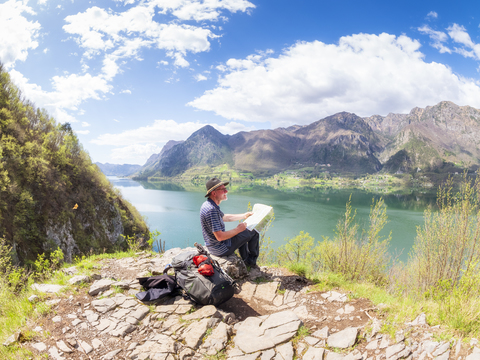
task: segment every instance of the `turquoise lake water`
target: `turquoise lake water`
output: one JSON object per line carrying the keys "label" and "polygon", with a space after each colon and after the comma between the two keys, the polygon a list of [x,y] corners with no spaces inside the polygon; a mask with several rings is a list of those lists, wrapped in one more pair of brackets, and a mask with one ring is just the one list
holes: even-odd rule
{"label": "turquoise lake water", "polygon": [[[246,211],[248,204],[263,203],[274,207],[275,219],[267,234],[273,242],[273,246],[277,247],[285,243],[287,238],[295,237],[302,230],[308,233],[317,240],[322,240],[322,236],[333,237],[336,224],[345,212],[345,206],[351,194],[351,206],[357,211],[356,222],[360,225],[360,229],[368,227],[368,217],[373,197],[380,197],[360,190],[335,190],[325,191],[309,188],[301,188],[287,192],[279,191],[267,186],[250,186],[229,191],[228,200],[221,203],[221,208],[224,213],[242,213]],[[192,246],[196,242],[203,243],[199,219],[199,208],[205,200],[203,187],[196,191],[187,191],[182,187],[174,184],[142,183],[127,179],[109,177],[110,181],[122,192],[123,196],[135,206],[145,218],[151,230],[159,230],[167,248]],[[423,224],[423,212],[426,207],[435,204],[435,195],[412,194],[410,195],[389,195],[383,197],[387,206],[388,222],[381,234],[385,236],[391,231],[392,235],[390,250],[394,255],[401,252],[400,259],[405,261],[416,237],[416,227]],[[226,223],[226,230],[236,227],[236,223]]]}

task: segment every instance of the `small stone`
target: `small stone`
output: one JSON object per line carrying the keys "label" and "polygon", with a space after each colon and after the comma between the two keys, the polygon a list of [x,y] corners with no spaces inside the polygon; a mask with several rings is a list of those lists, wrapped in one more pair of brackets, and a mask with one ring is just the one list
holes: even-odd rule
{"label": "small stone", "polygon": [[57,341],[56,344],[59,350],[60,350],[65,353],[70,353],[74,351],[72,350],[67,346],[63,340],[59,340],[61,341]]}
{"label": "small stone", "polygon": [[38,351],[41,352],[43,352],[47,350],[47,345],[42,342],[37,342],[39,343],[32,344],[32,347]]}
{"label": "small stone", "polygon": [[328,347],[345,348],[349,348],[355,344],[358,331],[357,328],[349,327],[345,329],[334,334],[329,336],[327,340]]}
{"label": "small stone", "polygon": [[62,320],[61,316],[57,315],[59,316],[56,316],[52,318],[52,322],[57,323],[62,321]]}
{"label": "small stone", "polygon": [[103,346],[104,346],[103,342],[97,338],[96,338],[92,340],[92,344],[93,348],[97,350],[98,349]]}
{"label": "small stone", "polygon": [[29,297],[28,300],[29,302],[34,303],[38,302],[39,301],[39,297],[37,295],[33,295]]}
{"label": "small stone", "polygon": [[106,360],[113,360],[117,354],[118,354],[123,350],[121,349],[117,349],[110,352],[103,356],[103,359]]}
{"label": "small stone", "polygon": [[307,351],[303,356],[303,360],[323,360],[324,350],[325,349],[319,348],[310,347]]}
{"label": "small stone", "polygon": [[79,341],[79,342],[81,349],[86,353],[84,354],[88,354],[94,350],[92,346],[89,345],[89,344],[82,340]]}
{"label": "small stone", "polygon": [[311,335],[320,339],[327,339],[329,335],[329,330],[328,326],[326,326],[321,329],[316,331]]}

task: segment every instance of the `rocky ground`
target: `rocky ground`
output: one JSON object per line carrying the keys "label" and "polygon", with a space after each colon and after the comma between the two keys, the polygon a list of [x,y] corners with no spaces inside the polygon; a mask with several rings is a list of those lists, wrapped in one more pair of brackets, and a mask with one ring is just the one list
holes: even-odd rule
{"label": "rocky ground", "polygon": [[[169,359],[242,359],[281,360],[304,359],[347,360],[395,360],[405,358],[410,360],[451,359],[480,360],[480,352],[474,339],[470,344],[455,340],[435,341],[438,329],[425,323],[425,316],[421,314],[392,337],[379,332],[382,324],[381,315],[367,299],[349,299],[348,295],[337,291],[319,292],[306,280],[283,269],[262,267],[248,273],[239,259],[224,260],[222,267],[238,278],[239,290],[234,297],[217,308],[213,306],[200,307],[180,296],[168,298],[159,303],[143,304],[134,297],[141,290],[136,278],[161,271],[181,249],[171,249],[162,257],[143,253],[134,258],[104,260],[98,264],[97,272],[91,276],[76,275],[79,270],[74,267],[64,270],[73,277],[69,280],[77,289],[70,293],[61,290],[59,286],[36,284],[38,292],[49,294],[47,302],[53,310],[30,326],[38,335],[28,342],[21,341],[21,334],[15,333],[4,345],[14,342],[31,349],[33,353],[53,359]],[[30,300],[40,306],[39,298],[34,296]]]}

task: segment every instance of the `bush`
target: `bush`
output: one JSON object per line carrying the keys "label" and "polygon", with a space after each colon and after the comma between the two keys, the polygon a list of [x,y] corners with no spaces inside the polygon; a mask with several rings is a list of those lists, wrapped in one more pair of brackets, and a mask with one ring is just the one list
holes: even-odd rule
{"label": "bush", "polygon": [[371,281],[377,284],[384,284],[386,280],[386,270],[390,262],[390,257],[388,253],[388,248],[391,238],[391,234],[385,238],[379,235],[381,231],[387,222],[386,207],[382,198],[376,201],[372,198],[372,202],[369,219],[370,226],[367,230],[363,230],[360,237],[358,233],[358,224],[354,223],[356,212],[355,210],[352,215],[351,199],[347,202],[345,215],[337,224],[334,238],[331,242],[328,238],[324,238],[322,243],[315,249],[314,254],[319,270],[326,270],[344,275],[347,280],[366,280]]}

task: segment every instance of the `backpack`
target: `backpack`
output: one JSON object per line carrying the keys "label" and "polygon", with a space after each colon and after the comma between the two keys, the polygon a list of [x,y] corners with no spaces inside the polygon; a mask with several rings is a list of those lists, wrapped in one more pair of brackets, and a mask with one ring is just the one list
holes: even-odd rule
{"label": "backpack", "polygon": [[[205,249],[200,245],[196,243],[197,251],[192,251],[184,252],[176,256],[172,259],[171,266],[167,266],[164,271],[164,275],[173,266],[177,284],[183,289],[187,296],[197,303],[204,305],[218,305],[230,299],[235,294],[235,281],[228,276],[216,261],[212,259]],[[207,275],[202,275],[199,270],[203,273]]]}
{"label": "backpack", "polygon": [[163,275],[137,278],[140,284],[146,291],[142,292],[136,294],[137,299],[143,302],[147,302],[154,301],[161,299],[165,297],[174,295],[178,292],[179,288],[177,285],[174,277],[170,275],[165,274]]}

